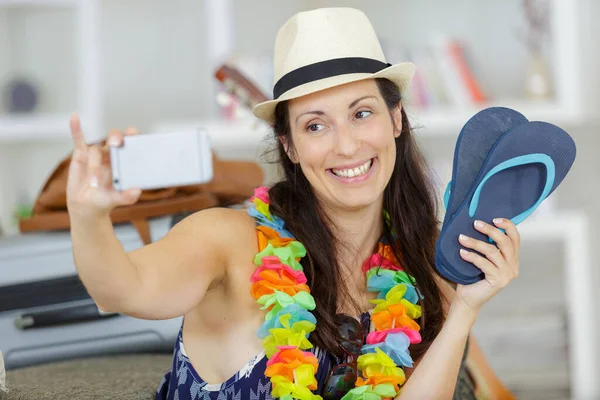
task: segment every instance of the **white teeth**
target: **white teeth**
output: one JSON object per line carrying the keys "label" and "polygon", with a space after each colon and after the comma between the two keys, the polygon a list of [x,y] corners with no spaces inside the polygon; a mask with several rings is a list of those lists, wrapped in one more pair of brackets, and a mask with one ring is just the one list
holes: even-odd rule
{"label": "white teeth", "polygon": [[338,176],[348,178],[357,177],[366,174],[369,170],[372,163],[372,159],[360,166],[350,169],[346,169],[342,170],[332,169],[333,173]]}

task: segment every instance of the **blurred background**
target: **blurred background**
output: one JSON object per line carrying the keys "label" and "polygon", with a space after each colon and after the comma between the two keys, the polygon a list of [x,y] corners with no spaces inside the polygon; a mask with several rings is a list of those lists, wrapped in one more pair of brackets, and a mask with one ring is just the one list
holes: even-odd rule
{"label": "blurred background", "polygon": [[[71,112],[80,112],[87,140],[102,139],[108,129],[136,126],[145,133],[200,126],[208,129],[215,153],[224,159],[257,161],[264,170],[266,184],[277,178],[277,172],[262,155],[270,146],[268,127],[256,121],[249,110],[214,77],[216,68],[226,62],[240,70],[270,97],[272,85],[272,50],[277,30],[293,13],[317,7],[350,6],[363,10],[373,22],[389,62],[413,61],[418,70],[405,106],[441,193],[450,178],[454,144],[463,124],[479,110],[492,105],[515,108],[531,120],[543,120],[561,126],[574,138],[578,148],[577,160],[563,185],[522,225],[521,277],[487,305],[476,325],[475,334],[497,375],[522,399],[600,399],[597,333],[599,322],[597,285],[600,261],[591,255],[599,239],[600,210],[596,207],[600,193],[599,127],[600,83],[600,28],[594,22],[600,18],[599,0],[453,0],[379,0],[363,1],[273,0],[0,0],[0,303],[0,346],[9,370],[34,363],[95,353],[84,346],[72,350],[61,344],[41,358],[17,352],[15,344],[44,346],[45,340],[75,327],[56,327],[37,336],[14,328],[13,319],[24,308],[12,306],[2,292],[5,288],[73,275],[68,232],[20,233],[18,218],[28,217],[44,183],[57,164],[72,150],[67,121]],[[96,353],[123,351],[123,344],[96,346]],[[140,245],[126,226],[121,229],[131,248]],[[177,330],[178,322],[173,324],[155,331]]]}

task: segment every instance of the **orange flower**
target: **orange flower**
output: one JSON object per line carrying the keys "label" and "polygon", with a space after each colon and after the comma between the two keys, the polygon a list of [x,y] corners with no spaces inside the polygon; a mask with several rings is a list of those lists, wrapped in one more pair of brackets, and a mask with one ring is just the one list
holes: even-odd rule
{"label": "orange flower", "polygon": [[292,365],[291,369],[303,364],[310,364],[314,366],[316,371],[318,367],[318,362],[314,354],[307,351],[303,351],[299,349],[295,346],[280,346],[278,352],[274,354],[267,363],[267,367],[277,363],[284,363]]}
{"label": "orange flower", "polygon": [[306,278],[303,272],[294,270],[288,266],[280,263],[278,258],[274,256],[263,257],[263,265],[254,272],[251,278],[252,283],[251,288],[251,293],[254,298],[258,299],[264,295],[273,294],[275,290],[280,291],[292,296],[302,291],[310,292],[309,288],[306,284]]}
{"label": "orange flower", "polygon": [[389,260],[396,265],[399,266],[399,263],[396,258],[394,254],[390,245],[386,244],[385,245],[380,242],[378,245],[378,249],[377,253],[381,255]]}
{"label": "orange flower", "polygon": [[402,304],[392,304],[385,310],[379,312],[373,313],[372,320],[377,331],[380,331],[397,328],[409,328],[415,330],[419,330],[420,328],[418,324],[411,318],[407,315],[405,306]]}
{"label": "orange flower", "polygon": [[[291,382],[296,382],[294,373],[297,368],[299,368],[305,372],[310,372],[314,375],[318,368],[318,359],[310,352],[304,352],[293,346],[281,346],[279,351],[273,355],[267,363],[267,367],[265,371],[265,376],[272,377],[278,375],[284,376]],[[306,387],[312,390],[317,390],[317,383],[315,379],[312,383]],[[306,367],[310,365],[310,369]]]}
{"label": "orange flower", "polygon": [[262,225],[257,227],[257,232],[259,252],[263,251],[266,246],[270,243],[275,247],[284,247],[295,239],[289,238],[281,238],[278,232],[271,228],[267,226]]}
{"label": "orange flower", "polygon": [[406,380],[405,375],[394,375],[374,374],[366,379],[358,377],[356,382],[356,386],[372,385],[377,386],[375,385],[387,383],[394,385],[396,392],[398,392],[401,385],[403,385]]}

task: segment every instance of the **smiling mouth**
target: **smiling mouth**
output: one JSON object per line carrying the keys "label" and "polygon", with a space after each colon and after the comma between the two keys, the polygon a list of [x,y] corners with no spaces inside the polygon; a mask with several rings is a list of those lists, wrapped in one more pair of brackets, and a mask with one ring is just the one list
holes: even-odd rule
{"label": "smiling mouth", "polygon": [[363,164],[354,168],[344,169],[333,169],[335,168],[330,169],[333,174],[339,177],[344,178],[350,178],[359,177],[364,175],[368,173],[371,168],[373,164],[373,158]]}

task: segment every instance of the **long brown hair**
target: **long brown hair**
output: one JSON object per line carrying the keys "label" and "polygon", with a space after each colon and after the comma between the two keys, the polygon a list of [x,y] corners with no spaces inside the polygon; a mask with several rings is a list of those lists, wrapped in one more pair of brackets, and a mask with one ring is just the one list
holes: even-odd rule
{"label": "long brown hair", "polygon": [[[417,290],[424,296],[421,304],[423,312],[420,321],[422,341],[420,345],[411,347],[412,356],[418,360],[440,331],[444,319],[439,288],[436,284],[434,262],[435,242],[439,233],[434,189],[427,177],[427,166],[411,134],[411,127],[404,109],[402,109],[402,133],[395,139],[397,155],[393,173],[384,193],[383,207],[390,214],[390,225],[385,225],[383,234],[391,245],[398,260],[406,272],[415,277]],[[274,132],[277,138],[277,148],[278,162],[283,174],[282,180],[274,185],[269,192],[271,212],[284,219],[287,229],[306,247],[308,255],[301,261],[317,306],[313,312],[317,320],[317,330],[311,334],[311,341],[318,346],[340,355],[335,319],[340,291],[345,295],[341,271],[336,255],[341,246],[333,234],[331,222],[318,203],[311,185],[298,166],[289,159],[282,143],[293,146],[287,102],[280,102],[275,111]],[[399,89],[394,83],[386,79],[376,79],[378,88],[390,112],[397,107],[401,100]],[[396,232],[393,240],[391,231]]]}

